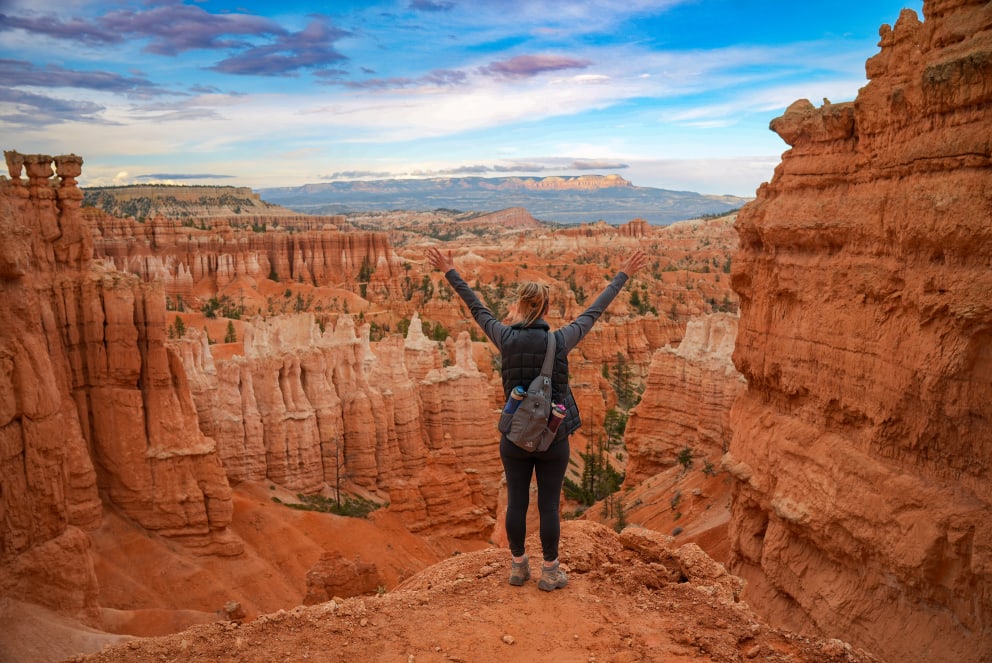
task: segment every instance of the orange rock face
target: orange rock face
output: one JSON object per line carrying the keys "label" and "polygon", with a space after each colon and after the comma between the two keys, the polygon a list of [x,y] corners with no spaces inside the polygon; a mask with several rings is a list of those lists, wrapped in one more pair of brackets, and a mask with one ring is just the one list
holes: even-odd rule
{"label": "orange rock face", "polygon": [[[161,290],[91,262],[93,241],[78,209],[82,194],[74,184],[83,160],[72,155],[60,157],[7,153],[11,180],[0,181],[0,231],[3,235],[0,288],[5,305],[0,334],[0,446],[3,482],[0,500],[4,517],[0,586],[5,594],[33,601],[92,622],[96,619],[96,590],[85,530],[100,526],[101,496],[147,530],[174,538],[204,552],[229,553],[237,550],[224,531],[231,518],[230,489],[211,440],[200,433],[179,358],[165,348],[164,302]],[[58,179],[53,179],[52,161],[58,168]],[[23,166],[29,181],[20,178]]]}
{"label": "orange rock face", "polygon": [[692,457],[715,463],[729,446],[731,437],[730,414],[732,404],[745,387],[744,379],[734,368],[731,357],[737,330],[737,317],[730,314],[720,313],[688,321],[685,336],[676,349],[669,346],[654,352],[645,382],[645,390],[641,402],[631,411],[625,436],[629,458],[625,479],[625,485],[635,485],[676,465],[680,452],[689,448]]}
{"label": "orange rock face", "polygon": [[398,263],[384,233],[362,232],[339,232],[334,225],[313,229],[296,230],[296,226],[308,227],[301,221],[291,224],[283,222],[292,232],[276,229],[260,232],[230,228],[226,221],[217,231],[184,226],[180,221],[156,218],[140,224],[87,209],[87,217],[94,229],[96,255],[109,260],[120,270],[135,273],[147,280],[162,279],[168,294],[192,298],[207,294],[203,288],[194,287],[207,283],[210,296],[222,290],[242,277],[253,287],[262,279],[311,285],[344,282],[354,285],[356,277],[365,262],[370,273],[367,288],[383,290],[391,286],[398,292]]}
{"label": "orange rock face", "polygon": [[329,552],[323,554],[318,562],[307,573],[307,592],[303,600],[303,605],[312,605],[329,601],[337,597],[355,596],[374,592],[380,587],[384,587],[384,582],[379,575],[375,564],[363,562],[359,559],[353,560],[344,559],[339,553]]}
{"label": "orange rock face", "polygon": [[992,650],[992,302],[992,224],[992,14],[986,1],[925,1],[926,22],[904,10],[894,28],[882,26],[880,52],[866,63],[869,81],[853,103],[813,105],[797,101],[771,127],[791,145],[773,179],[737,217],[741,245],[732,280],[741,300],[740,326],[734,358],[749,385],[732,413],[733,441],[724,465],[737,477],[731,528],[735,572],[747,577],[751,604],[763,606],[775,621],[847,638],[890,661],[985,661]]}

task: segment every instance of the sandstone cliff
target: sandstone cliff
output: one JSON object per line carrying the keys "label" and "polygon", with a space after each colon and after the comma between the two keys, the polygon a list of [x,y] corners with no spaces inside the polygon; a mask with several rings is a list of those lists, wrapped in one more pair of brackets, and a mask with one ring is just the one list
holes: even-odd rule
{"label": "sandstone cliff", "polygon": [[[93,623],[98,621],[95,579],[87,534],[101,523],[101,496],[146,530],[170,537],[202,552],[231,553],[238,547],[225,533],[231,517],[230,491],[212,441],[200,432],[179,359],[165,347],[163,296],[161,290],[92,262],[92,238],[79,213],[82,195],[75,183],[83,160],[73,155],[55,157],[7,152],[10,180],[0,180],[0,290],[6,306],[0,332],[0,421],[3,476],[0,505],[3,516],[0,586],[5,596],[27,599]],[[58,169],[58,180],[53,180],[52,161]],[[25,166],[29,181],[20,179]]]}
{"label": "sandstone cliff", "polygon": [[[319,217],[310,217],[310,223],[296,225],[318,226],[314,229],[288,231],[278,228],[260,232],[223,226],[215,230],[184,225],[181,220],[157,217],[141,223],[87,210],[87,218],[93,227],[95,255],[106,260],[120,270],[137,274],[147,281],[161,280],[167,296],[181,296],[197,309],[209,297],[220,293],[230,286],[243,290],[257,288],[261,280],[312,285],[343,284],[358,289],[358,281],[364,283],[367,292],[380,299],[399,292],[399,261],[393,253],[385,233],[340,232],[336,226],[319,223]],[[273,217],[262,217],[261,222],[271,224]]]}
{"label": "sandstone cliff", "polygon": [[904,10],[894,28],[882,26],[879,52],[865,66],[870,80],[853,103],[814,105],[799,100],[770,125],[790,146],[774,176],[737,218],[741,245],[732,280],[741,300],[740,328],[734,358],[749,387],[732,412],[733,441],[725,465],[738,478],[732,516],[733,569],[749,580],[748,595],[778,622],[844,636],[891,661],[988,661],[992,646],[992,316],[989,295],[992,283],[992,5],[980,0],[926,0],[923,21]]}

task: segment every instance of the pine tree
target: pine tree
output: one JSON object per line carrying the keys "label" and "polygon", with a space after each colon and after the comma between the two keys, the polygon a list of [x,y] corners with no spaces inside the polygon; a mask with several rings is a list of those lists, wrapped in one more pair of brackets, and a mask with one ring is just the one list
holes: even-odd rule
{"label": "pine tree", "polygon": [[619,406],[623,409],[627,410],[636,405],[637,395],[633,377],[633,371],[626,358],[622,353],[617,352],[617,361],[614,367],[612,375],[611,383],[617,396]]}
{"label": "pine tree", "polygon": [[629,302],[632,307],[638,310],[641,308],[641,303],[640,296],[637,290],[633,290],[631,293]]}
{"label": "pine tree", "polygon": [[229,320],[225,336],[224,343],[237,343],[237,336],[233,321]]}
{"label": "pine tree", "polygon": [[616,501],[615,508],[616,522],[614,526],[615,531],[619,533],[627,526],[627,519],[625,510],[625,506],[622,500],[618,498]]}

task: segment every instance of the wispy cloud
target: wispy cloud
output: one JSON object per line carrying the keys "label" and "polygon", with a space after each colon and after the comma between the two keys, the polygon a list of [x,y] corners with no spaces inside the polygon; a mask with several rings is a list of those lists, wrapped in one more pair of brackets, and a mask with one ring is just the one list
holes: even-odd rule
{"label": "wispy cloud", "polygon": [[93,19],[75,18],[65,21],[53,14],[0,15],[0,32],[18,30],[62,40],[90,45],[122,44],[127,41],[146,41],[143,52],[172,57],[194,50],[214,51],[222,50],[235,52],[209,68],[227,74],[273,76],[290,74],[299,70],[324,68],[347,58],[333,47],[334,42],[351,33],[334,26],[330,18],[315,14],[303,30],[292,32],[270,18],[243,13],[215,14],[193,4],[173,2],[160,6],[138,10],[122,9]]}
{"label": "wispy cloud", "polygon": [[43,67],[22,60],[0,59],[0,78],[8,85],[16,87],[75,88],[96,90],[133,95],[138,94],[143,96],[164,94],[168,91],[141,76],[127,76],[105,71],[84,71],[69,69],[56,65],[47,65]]}
{"label": "wispy cloud", "polygon": [[0,31],[21,30],[54,38],[86,44],[118,44],[131,39],[148,40],[145,52],[172,56],[194,49],[227,49],[245,47],[248,41],[228,38],[234,36],[248,37],[281,36],[288,33],[279,24],[267,18],[245,14],[212,14],[197,6],[173,2],[162,6],[137,11],[119,10],[91,20],[76,17],[66,21],[53,14],[29,14],[22,16],[0,15]]}
{"label": "wispy cloud", "polygon": [[35,34],[86,44],[117,44],[124,41],[124,36],[117,32],[81,18],[72,18],[66,21],[53,14],[39,15],[15,16],[7,14],[0,14],[0,32],[15,30],[22,30]]}
{"label": "wispy cloud", "polygon": [[853,100],[864,81],[854,76],[848,78],[835,78],[828,80],[809,80],[798,82],[785,82],[735,94],[729,98],[704,102],[682,109],[662,114],[663,121],[686,126],[705,127],[717,127],[730,126],[746,114],[783,110],[795,100],[805,98],[819,106],[824,99],[840,102]]}
{"label": "wispy cloud", "polygon": [[17,89],[0,87],[0,102],[10,106],[12,110],[0,113],[0,120],[15,125],[29,127],[41,127],[68,122],[89,122],[103,124],[113,124],[99,116],[106,108],[95,102],[67,100],[23,91]]}
{"label": "wispy cloud", "polygon": [[224,120],[230,118],[221,111],[250,102],[244,94],[225,94],[210,90],[196,96],[186,96],[173,100],[169,99],[135,104],[128,109],[128,114],[131,118],[154,122],[165,121],[172,122],[192,120]]}
{"label": "wispy cloud", "polygon": [[390,178],[395,175],[382,171],[358,170],[349,170],[347,171],[339,171],[323,175],[318,175],[316,179],[323,180],[346,180],[368,178]]}
{"label": "wispy cloud", "polygon": [[190,86],[189,91],[195,94],[210,94],[219,93],[220,89],[215,86],[209,85],[204,85],[197,84]]}
{"label": "wispy cloud", "polygon": [[182,173],[155,173],[135,176],[134,179],[139,180],[188,180],[211,179],[233,179],[235,176],[223,174],[204,174]]}
{"label": "wispy cloud", "polygon": [[468,76],[465,72],[456,70],[442,69],[436,69],[423,76],[420,80],[425,83],[433,84],[439,87],[464,85],[467,82]]}
{"label": "wispy cloud", "polygon": [[344,80],[339,76],[330,74],[324,75],[320,72],[315,73],[318,77],[326,79],[322,83],[341,85],[353,89],[380,90],[400,89],[423,86],[428,86],[438,88],[454,87],[464,85],[468,82],[469,78],[468,74],[462,71],[442,69],[437,69],[417,78],[400,77],[384,78],[374,78],[356,81]]}
{"label": "wispy cloud", "polygon": [[210,50],[240,48],[249,44],[242,39],[227,38],[233,36],[254,37],[286,35],[286,31],[272,20],[262,17],[244,14],[212,14],[197,6],[177,3],[140,11],[123,10],[110,13],[96,21],[99,26],[133,38],[150,40],[145,50],[151,53],[174,56],[189,50],[200,49]]}
{"label": "wispy cloud", "polygon": [[409,9],[416,11],[435,12],[440,12],[449,11],[453,9],[456,3],[452,2],[436,2],[429,0],[414,0],[409,3]]}
{"label": "wispy cloud", "polygon": [[400,169],[389,171],[378,170],[374,171],[368,170],[339,171],[319,176],[320,180],[346,180],[376,178],[384,179],[411,177],[443,177],[476,176],[572,171],[613,170],[629,168],[627,164],[615,161],[596,159],[570,159],[555,157],[546,159],[511,161],[496,163],[482,163],[462,164],[448,167],[424,169]]}
{"label": "wispy cloud", "polygon": [[347,31],[336,28],[328,18],[316,15],[311,22],[301,31],[278,36],[272,43],[248,48],[242,52],[219,62],[209,69],[229,74],[274,76],[287,75],[302,69],[319,69],[349,59],[332,47],[335,41],[349,34]]}
{"label": "wispy cloud", "polygon": [[586,68],[592,64],[590,61],[555,55],[520,55],[509,59],[494,62],[479,69],[482,74],[506,78],[528,78],[547,72]]}
{"label": "wispy cloud", "polygon": [[576,160],[571,163],[569,168],[576,170],[612,170],[629,168],[628,164],[620,162],[604,160]]}

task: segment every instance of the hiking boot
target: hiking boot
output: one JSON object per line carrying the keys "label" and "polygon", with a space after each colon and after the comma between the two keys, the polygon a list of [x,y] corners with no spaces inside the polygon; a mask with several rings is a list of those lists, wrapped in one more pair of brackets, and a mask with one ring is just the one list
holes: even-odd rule
{"label": "hiking boot", "polygon": [[549,591],[565,587],[568,583],[568,578],[566,573],[560,569],[558,561],[553,566],[549,567],[542,565],[542,574],[537,586],[542,590]]}
{"label": "hiking boot", "polygon": [[509,578],[509,584],[516,586],[522,586],[530,577],[529,558],[525,555],[522,562],[518,562],[511,560],[511,570]]}

